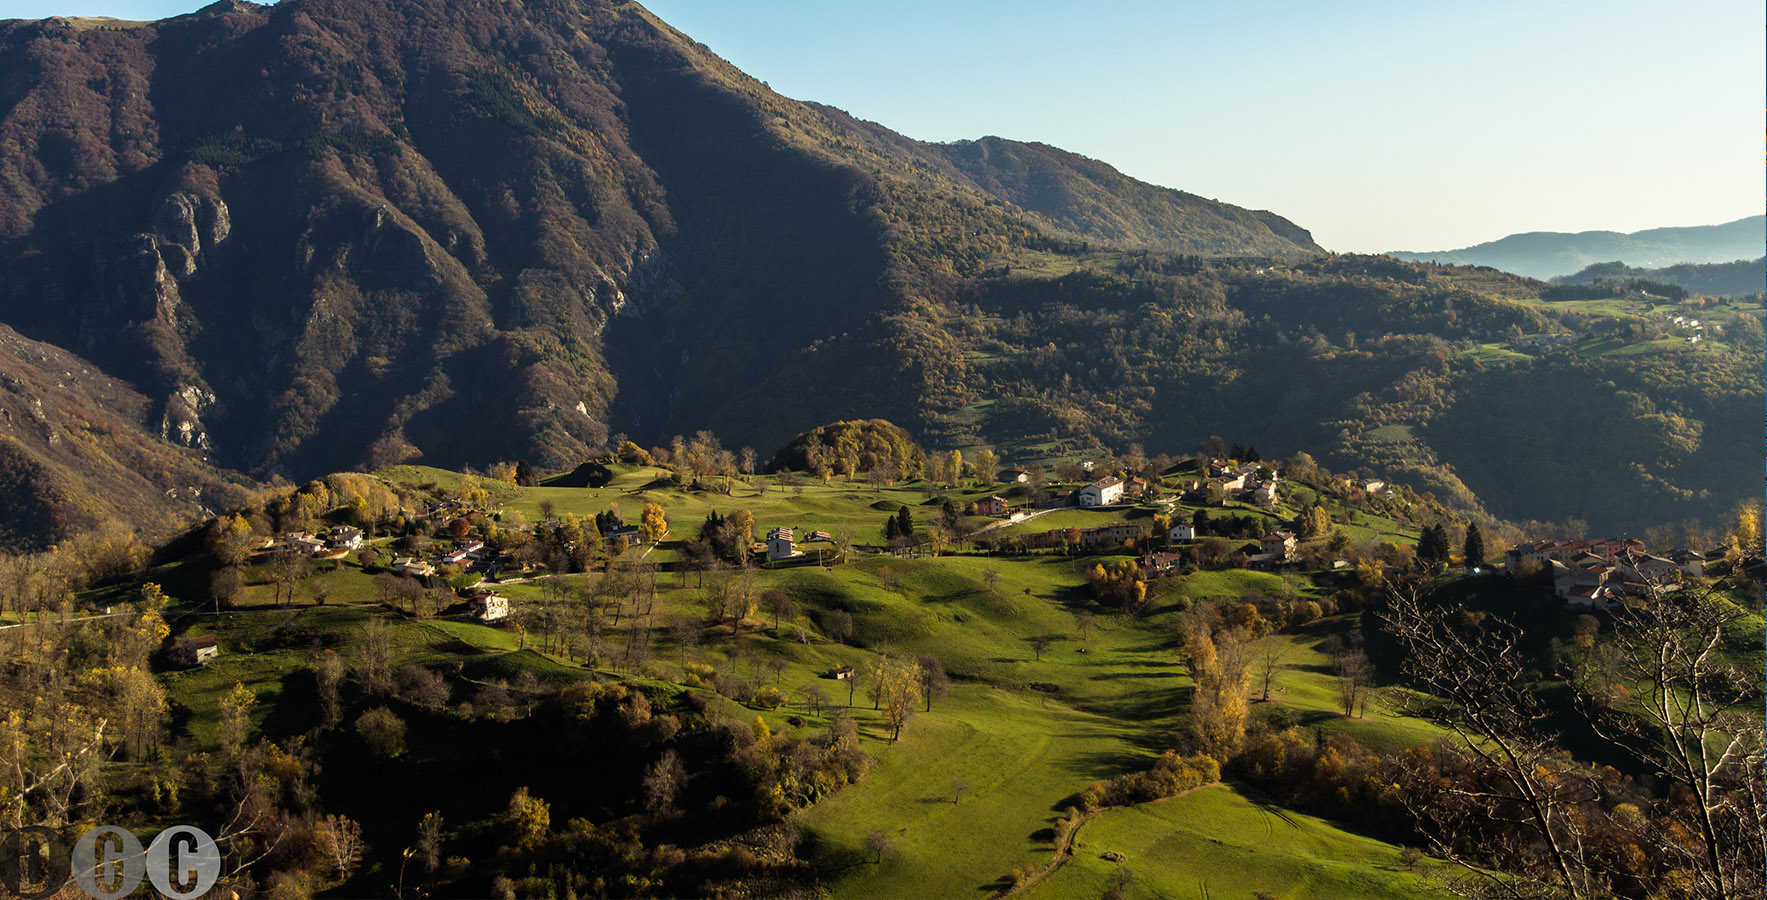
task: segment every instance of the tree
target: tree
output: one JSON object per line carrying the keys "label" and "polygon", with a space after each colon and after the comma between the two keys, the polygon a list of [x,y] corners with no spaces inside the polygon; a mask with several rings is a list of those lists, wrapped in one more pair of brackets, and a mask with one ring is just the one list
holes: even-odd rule
{"label": "tree", "polygon": [[998,467],[998,458],[992,449],[983,448],[976,453],[973,464],[979,483],[985,487],[995,483]]}
{"label": "tree", "polygon": [[1287,654],[1287,647],[1272,636],[1262,640],[1257,656],[1258,673],[1262,686],[1262,701],[1268,703],[1275,676]]}
{"label": "tree", "polygon": [[773,629],[776,636],[778,635],[781,619],[792,615],[796,607],[789,596],[782,591],[775,589],[770,589],[762,594],[762,606],[773,616],[774,622]]}
{"label": "tree", "polygon": [[914,531],[914,520],[910,509],[905,505],[899,509],[896,518],[897,534],[903,537],[912,538]]}
{"label": "tree", "polygon": [[340,882],[348,880],[360,860],[365,846],[360,825],[352,819],[337,815],[328,815],[322,820],[316,836],[336,879]]}
{"label": "tree", "polygon": [[930,713],[935,696],[941,698],[946,694],[949,684],[949,678],[941,660],[936,654],[926,653],[920,655],[917,660],[917,675],[919,682],[919,689],[926,702],[926,711]]}
{"label": "tree", "polygon": [[867,853],[873,854],[874,864],[880,864],[884,856],[893,851],[893,844],[887,834],[879,830],[870,830],[865,835],[862,842]]}
{"label": "tree", "polygon": [[945,465],[947,481],[954,486],[962,479],[964,468],[963,456],[960,450],[954,449],[947,453]]}
{"label": "tree", "polygon": [[342,659],[334,652],[327,650],[321,652],[313,664],[314,675],[318,690],[323,728],[328,729],[335,728],[341,721],[341,683],[345,673],[345,667]]}
{"label": "tree", "polygon": [[443,819],[439,810],[424,815],[418,827],[418,836],[415,849],[426,874],[432,876],[442,863]]}
{"label": "tree", "polygon": [[[1763,740],[1760,710],[1761,671],[1736,664],[1737,643],[1728,635],[1745,614],[1712,592],[1681,591],[1668,596],[1658,587],[1644,603],[1624,605],[1613,612],[1613,635],[1601,646],[1583,654],[1570,674],[1583,712],[1601,736],[1626,748],[1676,786],[1683,801],[1666,809],[1686,833],[1697,837],[1698,852],[1680,853],[1679,867],[1693,874],[1698,896],[1720,900],[1762,896],[1767,827],[1763,819]],[[1675,852],[1676,842],[1664,841],[1664,850]]]}
{"label": "tree", "polygon": [[670,748],[647,769],[643,781],[647,810],[654,815],[660,815],[674,809],[677,798],[687,779],[687,773],[676,751]]}
{"label": "tree", "polygon": [[1358,646],[1344,650],[1334,658],[1333,671],[1337,678],[1338,700],[1346,717],[1354,715],[1360,717],[1358,710],[1365,706],[1367,692],[1373,681],[1373,666],[1365,651]]}
{"label": "tree", "polygon": [[216,611],[232,608],[243,592],[244,580],[241,570],[237,567],[227,566],[215,571],[210,577],[210,596],[214,599]]}
{"label": "tree", "polygon": [[654,503],[647,503],[643,510],[641,520],[643,529],[647,539],[653,543],[660,540],[668,531],[668,525],[665,511],[661,505]]}
{"label": "tree", "polygon": [[823,630],[830,639],[843,644],[853,635],[853,622],[850,614],[843,610],[833,610],[824,615]]}
{"label": "tree", "polygon": [[1487,556],[1483,535],[1477,523],[1469,523],[1464,543],[1463,553],[1465,565],[1470,568],[1483,566]]}
{"label": "tree", "polygon": [[880,674],[884,687],[884,724],[891,730],[891,741],[898,740],[902,730],[915,713],[920,691],[921,678],[918,665],[914,663],[896,663],[885,667]]}
{"label": "tree", "polygon": [[1419,559],[1432,565],[1446,562],[1450,554],[1450,545],[1445,526],[1439,523],[1424,526],[1416,546],[1416,554]]}
{"label": "tree", "polygon": [[957,805],[960,801],[962,795],[970,790],[971,786],[968,781],[960,777],[953,779],[951,787],[953,798],[953,804]]}
{"label": "tree", "polygon": [[1222,630],[1211,637],[1205,628],[1196,628],[1189,636],[1186,645],[1192,676],[1198,684],[1192,702],[1191,729],[1195,738],[1208,754],[1217,760],[1231,759],[1243,744],[1248,713],[1246,686],[1250,656],[1243,633],[1237,630]]}
{"label": "tree", "polygon": [[1037,635],[1027,639],[1033,647],[1036,662],[1040,661],[1042,653],[1046,651],[1054,641],[1054,637],[1049,635]]}
{"label": "tree", "polygon": [[237,683],[223,698],[220,703],[216,735],[224,757],[232,759],[237,758],[242,752],[249,733],[249,711],[256,703],[256,694],[241,683]]}
{"label": "tree", "polygon": [[[1415,772],[1400,795],[1438,856],[1465,867],[1468,879],[1503,897],[1552,896],[1553,889],[1574,900],[1602,895],[1603,887],[1590,854],[1589,821],[1578,809],[1599,795],[1585,770],[1566,761],[1539,725],[1550,716],[1534,686],[1538,675],[1530,670],[1520,630],[1493,616],[1473,628],[1460,628],[1448,609],[1425,602],[1430,584],[1416,581],[1389,581],[1382,623],[1406,652],[1402,670],[1423,695],[1409,695],[1410,712],[1442,725],[1456,735],[1458,748],[1443,746],[1469,777],[1451,782],[1425,771]],[[1515,827],[1524,830],[1534,847],[1525,854],[1514,853]],[[1514,826],[1493,837],[1485,827],[1495,815]],[[1492,859],[1515,860],[1520,871],[1500,871],[1489,865]]]}
{"label": "tree", "polygon": [[406,728],[404,721],[389,709],[383,706],[368,710],[357,718],[355,729],[375,755],[388,760],[404,753]]}

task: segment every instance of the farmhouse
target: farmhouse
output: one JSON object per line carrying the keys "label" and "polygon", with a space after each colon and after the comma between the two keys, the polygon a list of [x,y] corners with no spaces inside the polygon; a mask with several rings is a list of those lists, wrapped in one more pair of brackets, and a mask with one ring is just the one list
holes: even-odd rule
{"label": "farmhouse", "polygon": [[275,550],[295,553],[306,556],[312,556],[324,551],[326,547],[325,542],[310,533],[286,533],[276,540],[273,546]]}
{"label": "farmhouse", "polygon": [[643,533],[639,527],[634,525],[622,525],[608,530],[606,538],[611,546],[617,549],[623,549],[638,546],[643,542]]}
{"label": "farmhouse", "polygon": [[980,516],[1002,517],[1007,514],[1007,502],[1001,497],[997,495],[976,502],[977,512]]}
{"label": "farmhouse", "polygon": [[780,527],[772,529],[769,533],[767,541],[767,552],[769,560],[779,560],[789,558],[795,554],[793,529]]}
{"label": "farmhouse", "polygon": [[481,590],[474,593],[471,599],[471,608],[474,615],[482,622],[488,623],[502,620],[508,617],[510,610],[509,599],[490,590]]}
{"label": "farmhouse", "polygon": [[205,664],[217,657],[220,653],[216,639],[211,636],[199,636],[189,640],[188,645],[197,664]]}
{"label": "farmhouse", "polygon": [[1194,541],[1196,538],[1196,529],[1193,523],[1189,522],[1182,522],[1172,526],[1170,533],[1170,537],[1175,540],[1186,541]]}
{"label": "farmhouse", "polygon": [[1291,532],[1283,531],[1269,534],[1263,537],[1260,542],[1263,553],[1272,555],[1276,561],[1286,561],[1291,558],[1297,546],[1297,536]]}
{"label": "farmhouse", "polygon": [[1183,554],[1172,552],[1158,552],[1145,555],[1141,561],[1141,568],[1148,573],[1159,575],[1167,574],[1177,569],[1183,558]]}
{"label": "farmhouse", "polygon": [[1088,485],[1079,491],[1079,505],[1083,507],[1101,506],[1113,504],[1121,497],[1124,489],[1123,481],[1113,476],[1107,476]]}
{"label": "farmhouse", "polygon": [[1023,467],[1013,467],[1005,472],[1003,478],[1006,482],[1021,484],[1030,482],[1031,478],[1031,473]]}
{"label": "farmhouse", "polygon": [[329,533],[329,543],[332,548],[348,550],[355,549],[361,545],[363,537],[362,531],[358,528],[340,525],[332,528]]}
{"label": "farmhouse", "polygon": [[390,568],[394,571],[404,575],[419,576],[429,576],[435,574],[435,566],[412,557],[397,557],[392,562]]}
{"label": "farmhouse", "polygon": [[1669,553],[1668,558],[1677,565],[1685,575],[1696,578],[1703,577],[1706,558],[1704,554],[1693,550],[1674,550]]}

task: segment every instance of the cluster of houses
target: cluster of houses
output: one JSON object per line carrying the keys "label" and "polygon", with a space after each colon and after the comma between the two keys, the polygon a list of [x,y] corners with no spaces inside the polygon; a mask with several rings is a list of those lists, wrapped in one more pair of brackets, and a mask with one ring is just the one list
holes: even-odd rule
{"label": "cluster of houses", "polygon": [[1663,556],[1650,554],[1645,544],[1637,539],[1585,539],[1570,541],[1545,541],[1520,544],[1507,552],[1507,562],[1512,572],[1525,563],[1539,564],[1551,575],[1556,596],[1571,609],[1615,608],[1627,597],[1644,598],[1656,591],[1676,589],[1680,577],[1703,577],[1706,559],[1703,554],[1692,550],[1674,550]]}
{"label": "cluster of houses", "polygon": [[[1292,532],[1278,531],[1266,535],[1260,539],[1260,551],[1247,557],[1246,565],[1252,568],[1266,570],[1275,568],[1294,560],[1299,544],[1298,536]],[[1185,554],[1165,551],[1145,554],[1140,561],[1143,572],[1154,575],[1164,575],[1175,571],[1183,562]],[[1174,525],[1171,534],[1172,539],[1188,541],[1196,539],[1194,527],[1188,523]]]}
{"label": "cluster of houses", "polygon": [[[1705,327],[1699,319],[1678,314],[1671,317],[1670,322],[1688,331],[1684,338],[1686,343],[1698,343],[1702,341],[1705,335]],[[1722,337],[1722,332],[1719,328],[1719,336]]]}
{"label": "cluster of houses", "polygon": [[1028,550],[1058,548],[1066,545],[1077,536],[1078,545],[1090,548],[1121,546],[1131,541],[1139,542],[1146,534],[1145,526],[1138,522],[1114,522],[1099,526],[1082,529],[1056,529],[1023,536],[1024,547]]}
{"label": "cluster of houses", "polygon": [[293,532],[285,533],[267,541],[261,546],[261,550],[276,553],[285,552],[307,557],[315,557],[343,553],[361,546],[363,538],[362,530],[351,526],[338,525],[330,529],[326,537],[322,538],[308,532]]}
{"label": "cluster of houses", "polygon": [[1058,491],[1046,502],[1041,505],[1047,508],[1057,508],[1069,506],[1078,506],[1086,508],[1110,506],[1124,501],[1142,497],[1148,489],[1148,481],[1137,476],[1126,480],[1113,476],[1106,476],[1076,490]]}
{"label": "cluster of houses", "polygon": [[499,563],[500,555],[497,551],[485,545],[484,541],[472,540],[458,545],[448,552],[430,560],[409,556],[395,557],[388,566],[390,570],[403,575],[426,577],[436,574],[439,566],[447,565],[457,567],[464,571],[479,571],[493,574]]}
{"label": "cluster of houses", "polygon": [[[1212,488],[1219,489],[1222,504],[1236,497],[1242,497],[1263,508],[1275,508],[1280,497],[1280,476],[1274,463],[1266,462],[1242,465],[1234,461],[1216,458],[1209,462],[1207,477],[1192,480],[1185,486],[1190,499],[1196,501],[1208,497]],[[1259,476],[1259,468],[1268,470],[1271,474],[1267,480]]]}
{"label": "cluster of houses", "polygon": [[[765,545],[765,551],[770,562],[805,556],[804,551],[798,550],[795,535],[795,528],[777,527],[770,530]],[[806,533],[803,543],[833,543],[833,536],[825,531],[815,530]]]}

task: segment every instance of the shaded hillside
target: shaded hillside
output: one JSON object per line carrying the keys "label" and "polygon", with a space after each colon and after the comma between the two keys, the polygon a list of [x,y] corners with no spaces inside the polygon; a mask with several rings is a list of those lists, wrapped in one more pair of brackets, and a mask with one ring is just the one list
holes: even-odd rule
{"label": "shaded hillside", "polygon": [[[549,0],[489,7],[432,0],[289,0],[269,8],[228,1],[161,23],[0,22],[0,323],[100,363],[146,399],[135,419],[242,472],[304,479],[326,471],[409,462],[462,466],[525,458],[540,469],[569,469],[622,433],[646,446],[709,427],[728,447],[776,447],[817,422],[884,417],[932,448],[991,442],[1028,455],[1143,444],[1183,448],[1220,433],[1278,454],[1322,447],[1338,469],[1370,465],[1474,509],[1471,486],[1504,516],[1625,524],[1642,503],[1716,519],[1754,472],[1716,439],[1759,410],[1759,308],[1699,311],[1701,320],[1743,319],[1729,336],[1696,348],[1665,332],[1664,298],[1540,303],[1545,284],[1492,271],[1323,254],[1287,220],[1133,182],[1106,166],[1050,148],[998,140],[924,145],[831,109],[784,99],[632,3]],[[1589,470],[1625,474],[1624,493],[1585,492],[1551,503],[1544,446],[1519,442],[1502,457],[1522,477],[1472,483],[1491,467],[1492,445],[1443,421],[1444,410],[1501,410],[1534,377],[1629,433],[1589,446]],[[1519,342],[1556,334],[1579,343],[1551,348],[1602,362],[1601,376],[1565,382],[1550,354]],[[1516,383],[1475,377],[1495,365],[1517,369]],[[1618,398],[1642,393],[1655,410]]]}
{"label": "shaded hillside", "polygon": [[[1,318],[29,334],[99,358],[180,419],[180,432],[210,443],[219,459],[254,472],[299,474],[412,459],[462,465],[521,455],[550,466],[573,462],[617,429],[650,435],[706,422],[749,429],[753,442],[772,445],[803,427],[794,410],[772,414],[768,381],[784,352],[800,377],[864,384],[837,408],[916,418],[896,384],[925,377],[899,368],[890,348],[923,340],[890,317],[999,261],[1049,243],[1045,223],[930,168],[876,131],[776,95],[633,4],[558,0],[492,8],[440,2],[293,0],[270,8],[226,1],[166,22],[115,27],[68,20],[0,24],[0,136],[9,150],[0,182],[0,245],[7,257]],[[1204,242],[1212,252],[1296,252],[1312,246],[1275,237],[1263,225],[1236,242],[1211,223]],[[832,341],[870,350],[811,356]],[[1174,241],[1189,224],[1165,225]]]}
{"label": "shaded hillside", "polygon": [[1672,333],[1662,297],[1560,304],[1526,296],[1528,283],[1492,272],[1399,262],[1387,257],[1335,256],[1291,263],[1199,263],[1189,258],[1126,254],[1058,279],[999,278],[975,283],[952,330],[971,335],[961,359],[966,405],[951,417],[950,444],[985,438],[1017,449],[1129,445],[1193,448],[1211,433],[1254,445],[1271,457],[1305,448],[1336,469],[1370,468],[1463,508],[1517,520],[1581,520],[1599,531],[1640,530],[1653,519],[1720,518],[1751,493],[1758,452],[1743,440],[1762,404],[1760,304],[1688,307],[1691,314],[1726,323],[1727,339],[1691,345]]}
{"label": "shaded hillside", "polygon": [[1760,257],[1767,228],[1767,217],[1752,216],[1721,225],[1660,228],[1625,234],[1606,230],[1575,233],[1537,232],[1511,235],[1498,240],[1456,250],[1428,251],[1394,251],[1390,255],[1405,260],[1488,266],[1527,276],[1542,279],[1572,274],[1595,263],[1617,260],[1633,267],[1658,268],[1685,263],[1722,263]]}
{"label": "shaded hillside", "polygon": [[176,428],[171,422],[151,422],[152,404],[133,389],[66,351],[24,338],[11,329],[0,325],[0,545],[23,550],[41,550],[74,533],[113,519],[132,524],[152,539],[164,537],[214,508],[224,509],[243,501],[243,484],[203,465],[197,452],[175,447],[148,430],[157,427]]}
{"label": "shaded hillside", "polygon": [[1654,269],[1632,267],[1619,262],[1610,262],[1591,265],[1574,274],[1554,279],[1555,283],[1585,285],[1603,281],[1640,280],[1677,286],[1691,293],[1713,296],[1745,296],[1762,292],[1767,275],[1767,257],[1723,263],[1686,264]]}

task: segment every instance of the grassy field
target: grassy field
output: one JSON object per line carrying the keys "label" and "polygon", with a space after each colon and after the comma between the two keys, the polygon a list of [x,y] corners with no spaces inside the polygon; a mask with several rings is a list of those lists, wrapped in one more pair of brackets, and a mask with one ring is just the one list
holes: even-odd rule
{"label": "grassy field", "polygon": [[[1029,900],[1089,900],[1100,896],[1114,880],[1128,876],[1127,897],[1178,900],[1251,897],[1259,889],[1281,898],[1311,897],[1374,900],[1443,896],[1431,890],[1420,874],[1402,868],[1397,846],[1339,828],[1324,820],[1276,806],[1254,791],[1215,784],[1172,799],[1105,812],[1082,826],[1070,860],[1025,896]],[[1105,859],[1104,853],[1122,854],[1121,863]]]}
{"label": "grassy field", "polygon": [[[874,772],[801,813],[808,856],[835,898],[986,897],[1014,868],[1044,864],[1053,850],[1051,825],[1077,793],[1092,783],[1146,767],[1185,727],[1191,682],[1178,660],[1178,619],[1189,604],[1263,595],[1320,596],[1323,589],[1308,577],[1236,570],[1206,571],[1162,580],[1139,616],[1122,616],[1093,603],[1084,576],[1090,565],[1128,557],[958,555],[909,559],[860,551],[847,565],[765,569],[711,578],[753,577],[757,591],[777,590],[792,602],[776,626],[768,611],[709,629],[695,646],[681,643],[681,625],[707,619],[706,595],[696,574],[660,574],[654,658],[628,662],[615,640],[596,663],[601,673],[674,692],[685,662],[703,662],[791,696],[777,711],[746,707],[697,687],[716,711],[813,733],[827,723],[804,700],[812,686],[844,710],[850,700],[846,686],[825,676],[836,666],[936,654],[953,677],[952,688],[891,742],[862,685],[850,698]],[[269,733],[298,734],[316,724],[312,660],[329,651],[351,659],[371,618],[384,621],[399,665],[447,666],[457,672],[456,703],[490,680],[514,681],[526,672],[553,686],[589,676],[582,659],[548,654],[545,635],[455,618],[414,620],[378,607],[371,578],[349,561],[315,575],[294,609],[271,608],[267,583],[247,587],[246,607],[216,616],[186,607],[174,623],[182,635],[214,634],[223,654],[208,666],[167,676],[177,732],[211,749],[219,700],[237,682],[257,692],[254,722]],[[1082,854],[1034,894],[1041,897],[1096,896],[1111,867],[1095,857],[1105,848],[1127,853],[1147,896],[1189,896],[1205,880],[1213,897],[1269,886],[1282,897],[1407,896],[1395,849],[1305,817],[1268,809],[1230,789],[1214,788],[1153,806],[1107,813],[1085,827]],[[664,563],[709,510],[752,509],[759,525],[853,532],[856,544],[881,538],[881,522],[904,502],[924,524],[947,496],[960,504],[992,490],[941,492],[813,482],[762,491],[738,481],[733,497],[659,485],[660,470],[617,466],[600,488],[492,486],[503,507],[537,520],[542,500],[564,513],[587,516],[617,502],[628,521],[649,501],[667,509],[673,532],[649,558]],[[1356,626],[1355,617],[1341,616],[1265,640],[1283,653],[1272,700],[1253,704],[1254,715],[1387,747],[1431,741],[1433,728],[1371,701],[1364,719],[1339,716],[1327,642]],[[1068,511],[1029,524],[1035,530],[1147,516],[1143,510]],[[452,473],[406,466],[389,472],[407,484],[448,486]],[[208,563],[201,555],[162,573],[170,583],[200,583]],[[532,582],[498,587],[520,608],[544,603],[541,587]],[[1285,847],[1255,883],[1246,872],[1249,848]],[[860,847],[871,830],[888,834],[894,849],[875,864]],[[1398,539],[1403,531],[1392,521],[1364,515],[1353,529]],[[844,643],[829,640],[827,626],[836,611],[850,615],[854,632]],[[361,810],[390,823],[413,821],[426,809]],[[414,749],[410,765],[443,765],[428,750]],[[327,605],[310,604],[311,584],[326,585]],[[587,589],[601,575],[574,575],[567,580]],[[1273,845],[1264,822],[1282,830]]]}

